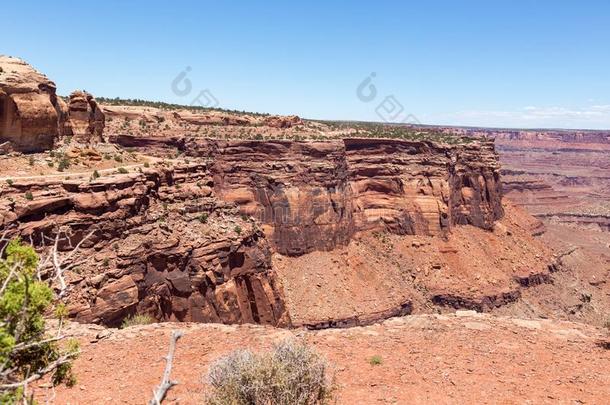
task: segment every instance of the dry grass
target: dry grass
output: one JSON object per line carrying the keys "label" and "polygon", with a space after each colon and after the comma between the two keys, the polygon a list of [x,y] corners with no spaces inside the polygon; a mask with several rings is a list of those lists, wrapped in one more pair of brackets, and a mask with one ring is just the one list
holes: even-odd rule
{"label": "dry grass", "polygon": [[305,405],[329,403],[332,397],[333,385],[333,378],[327,375],[329,367],[325,359],[314,350],[301,342],[290,339],[280,342],[271,352],[256,354],[248,350],[239,350],[217,360],[210,368],[208,380],[211,390],[205,401],[211,405],[245,405],[254,404],[277,405]]}

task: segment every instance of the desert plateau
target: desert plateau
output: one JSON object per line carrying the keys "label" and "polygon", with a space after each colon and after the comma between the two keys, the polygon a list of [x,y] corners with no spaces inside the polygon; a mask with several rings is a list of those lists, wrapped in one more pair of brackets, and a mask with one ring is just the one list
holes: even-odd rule
{"label": "desert plateau", "polygon": [[[379,99],[381,74],[373,73],[355,86],[354,115],[339,106],[323,115],[297,110],[277,92],[306,100],[317,69],[290,80],[296,88],[274,87],[244,97],[262,105],[255,112],[221,107],[208,88],[189,104],[194,73],[189,65],[168,85],[153,77],[159,66],[134,72],[129,64],[141,63],[124,56],[104,78],[98,65],[72,75],[61,71],[70,61],[47,60],[48,73],[25,56],[11,56],[0,48],[0,404],[153,404],[285,405],[296,404],[610,404],[610,130],[597,123],[607,114],[601,100],[591,113],[556,108],[546,115],[534,106],[518,113],[465,114],[482,125],[459,120],[386,119],[403,106],[393,94],[367,113]],[[220,89],[248,88],[226,49],[217,65],[206,67]],[[278,63],[298,62],[306,48],[275,49]],[[260,81],[266,81],[263,65],[280,84],[287,79],[268,61],[257,67]],[[294,34],[294,28],[258,10],[261,20]],[[351,70],[328,84],[327,98],[352,74]],[[187,18],[183,27],[167,22],[175,30],[205,30]],[[172,89],[174,98],[153,96],[161,86]],[[170,60],[176,51],[157,38],[158,45]],[[243,47],[243,57],[258,59],[249,49],[255,43]],[[93,63],[102,54],[82,52]],[[396,35],[407,35],[403,25],[395,25]],[[110,77],[123,71],[130,81]],[[223,82],[225,76],[237,75],[235,83]],[[157,53],[161,67],[170,63]],[[141,76],[147,87],[137,87]],[[78,82],[79,89],[64,88]]]}

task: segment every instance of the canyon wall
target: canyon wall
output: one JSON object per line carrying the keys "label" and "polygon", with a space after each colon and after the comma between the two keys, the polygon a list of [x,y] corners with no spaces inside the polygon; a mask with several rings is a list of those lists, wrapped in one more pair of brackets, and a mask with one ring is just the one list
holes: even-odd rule
{"label": "canyon wall", "polygon": [[[374,139],[349,139],[324,142],[254,141],[195,139],[152,140],[154,147],[180,147],[197,162],[165,161],[132,173],[85,177],[15,179],[0,185],[0,231],[32,241],[43,253],[59,233],[59,250],[67,251],[84,240],[67,276],[71,316],[80,321],[118,325],[126,316],[145,312],[160,320],[237,323],[252,322],[279,326],[291,324],[282,289],[271,259],[273,253],[297,257],[313,251],[330,251],[347,245],[358,233],[380,231],[397,234],[447,238],[455,227],[464,224],[491,231],[503,214],[497,157],[490,142],[478,142],[462,145],[443,145],[427,142]],[[148,147],[148,140],[123,137],[114,141]],[[401,307],[410,308],[408,299],[400,302]]]}
{"label": "canyon wall", "polygon": [[148,313],[160,320],[236,323],[253,322],[281,326],[290,323],[283,306],[281,292],[271,267],[271,251],[261,232],[249,221],[243,221],[232,206],[216,199],[207,185],[210,181],[206,165],[184,165],[170,169],[147,169],[142,172],[91,179],[18,180],[0,187],[0,229],[7,231],[9,237],[18,235],[39,247],[44,254],[59,233],[59,255],[84,241],[66,271],[70,315],[79,321],[102,323],[117,327],[126,316],[137,313]]}
{"label": "canyon wall", "polygon": [[315,250],[330,250],[339,245],[345,245],[357,231],[386,230],[398,234],[421,235],[444,235],[455,225],[471,225],[489,230],[503,214],[501,203],[502,195],[497,158],[492,143],[486,142],[452,146],[424,142],[382,139],[345,139],[330,142],[250,141],[209,141],[193,140],[185,142],[185,151],[191,155],[208,156],[213,160],[212,171],[215,191],[223,200],[236,203],[244,214],[254,216],[263,223],[276,251],[288,255],[298,255]]}

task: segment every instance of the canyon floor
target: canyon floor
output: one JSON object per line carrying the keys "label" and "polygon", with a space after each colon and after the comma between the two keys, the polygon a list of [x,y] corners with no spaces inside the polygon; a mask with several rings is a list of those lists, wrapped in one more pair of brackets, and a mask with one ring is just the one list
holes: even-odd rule
{"label": "canyon floor", "polygon": [[[211,362],[232,350],[246,348],[265,350],[286,337],[302,338],[327,357],[333,366],[336,379],[336,401],[342,404],[363,404],[386,403],[392,404],[467,403],[498,404],[602,404],[610,402],[610,351],[600,346],[609,336],[603,330],[577,323],[548,320],[527,320],[476,313],[472,311],[459,311],[453,314],[435,315],[418,315],[393,318],[372,326],[318,331],[287,330],[251,325],[236,326],[186,323],[170,323],[132,327],[121,330],[107,330],[95,325],[70,325],[66,331],[79,337],[83,352],[74,366],[79,381],[74,388],[60,387],[56,389],[55,403],[68,404],[102,403],[123,404],[142,404],[150,398],[152,388],[160,382],[171,329],[180,329],[186,333],[177,346],[172,377],[180,383],[170,391],[166,402],[174,404],[201,403],[206,393],[205,376]],[[51,392],[39,387],[36,391],[41,402]],[[381,357],[381,364],[370,364],[373,356]]]}

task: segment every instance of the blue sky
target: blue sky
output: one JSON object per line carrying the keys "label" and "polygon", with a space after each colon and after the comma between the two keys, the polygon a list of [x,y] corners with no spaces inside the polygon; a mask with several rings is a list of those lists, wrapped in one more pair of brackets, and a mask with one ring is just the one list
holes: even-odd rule
{"label": "blue sky", "polygon": [[[610,128],[610,2],[598,1],[337,1],[265,2],[243,1],[128,1],[78,2],[68,1],[38,2],[21,0],[4,2],[1,7],[3,31],[0,53],[22,57],[55,81],[61,94],[84,88],[98,96],[140,98],[188,104],[202,91],[208,90],[222,107],[326,119],[379,120],[378,107],[389,96],[422,123],[516,127]],[[357,96],[357,87],[372,73],[376,73],[371,82],[378,95],[367,103]],[[184,69],[193,89],[185,96],[172,91],[172,82]]]}

